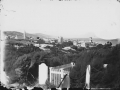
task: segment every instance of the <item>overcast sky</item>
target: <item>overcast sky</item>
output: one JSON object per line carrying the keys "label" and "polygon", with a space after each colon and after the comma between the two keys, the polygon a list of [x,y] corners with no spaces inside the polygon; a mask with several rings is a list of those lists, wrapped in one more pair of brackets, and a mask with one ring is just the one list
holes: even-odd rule
{"label": "overcast sky", "polygon": [[2,30],[11,31],[19,31],[23,32],[25,30],[26,32],[33,33],[41,33],[50,35],[67,37],[72,38],[80,37],[82,35],[86,33],[90,33],[91,32],[95,34],[96,36],[101,38],[108,39],[120,38],[120,3],[116,0],[74,0],[68,1],[62,0],[64,1],[52,0],[54,1],[46,0],[2,0],[3,8],[4,8],[2,11]]}

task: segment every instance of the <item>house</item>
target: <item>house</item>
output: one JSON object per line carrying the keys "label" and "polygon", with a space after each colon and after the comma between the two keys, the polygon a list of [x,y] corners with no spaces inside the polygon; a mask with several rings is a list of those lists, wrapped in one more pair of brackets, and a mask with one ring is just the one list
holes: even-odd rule
{"label": "house", "polygon": [[35,47],[39,47],[40,45],[35,43],[34,45]]}
{"label": "house", "polygon": [[71,50],[76,51],[76,50],[70,47],[65,47],[61,49],[67,50]]}
{"label": "house", "polygon": [[96,47],[98,45],[94,42],[87,42],[85,43],[86,47]]}
{"label": "house", "polygon": [[86,47],[85,42],[83,41],[78,40],[80,41],[73,41],[73,45],[77,46],[78,47]]}
{"label": "house", "polygon": [[78,42],[77,41],[73,41],[73,45],[76,46],[78,45]]}
{"label": "house", "polygon": [[48,46],[53,47],[53,45],[51,44],[40,44],[40,47],[44,47]]}
{"label": "house", "polygon": [[42,39],[46,42],[44,43],[50,43],[50,40],[46,38],[44,38]]}

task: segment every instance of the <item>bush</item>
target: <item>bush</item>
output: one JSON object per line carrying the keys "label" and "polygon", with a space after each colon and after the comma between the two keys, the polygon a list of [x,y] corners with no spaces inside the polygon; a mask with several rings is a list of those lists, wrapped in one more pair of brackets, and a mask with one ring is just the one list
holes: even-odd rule
{"label": "bush", "polygon": [[47,88],[47,89],[56,88],[56,86],[50,83],[49,80],[46,80],[45,86],[46,84]]}

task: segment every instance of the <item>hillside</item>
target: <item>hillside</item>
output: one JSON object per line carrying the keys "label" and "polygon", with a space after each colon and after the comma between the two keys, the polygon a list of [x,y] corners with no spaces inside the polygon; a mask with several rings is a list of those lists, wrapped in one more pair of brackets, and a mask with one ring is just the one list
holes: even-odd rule
{"label": "hillside", "polygon": [[[56,37],[44,34],[40,33],[30,34],[31,33],[26,33],[26,35],[27,37],[31,37],[35,39],[36,38],[38,37],[43,38],[56,38]],[[23,37],[23,33],[15,31],[5,31],[4,34],[7,35],[16,36],[17,35],[19,39],[22,39]]]}
{"label": "hillside", "polygon": [[33,34],[40,37],[41,38],[57,38],[57,36],[53,36],[40,33],[35,33],[37,34]]}
{"label": "hillside", "polygon": [[23,36],[23,33],[15,31],[4,31],[4,34],[6,35],[17,36],[15,35],[22,36]]}

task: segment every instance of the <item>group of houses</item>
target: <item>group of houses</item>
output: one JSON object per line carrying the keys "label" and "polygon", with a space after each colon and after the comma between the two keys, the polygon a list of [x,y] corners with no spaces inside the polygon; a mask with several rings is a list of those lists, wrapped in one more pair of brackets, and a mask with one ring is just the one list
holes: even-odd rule
{"label": "group of houses", "polygon": [[53,47],[53,45],[51,44],[36,44],[35,42],[34,46],[37,47],[41,48],[40,49],[45,51],[50,52],[50,48],[46,48],[49,47]]}
{"label": "group of houses", "polygon": [[95,47],[99,44],[95,42],[94,43],[91,36],[89,39],[89,41],[84,41],[78,40],[74,40],[73,43],[74,46],[87,48],[88,47]]}
{"label": "group of houses", "polygon": [[30,37],[27,36],[25,32],[22,36],[20,35],[5,35],[5,39],[27,39],[33,41],[35,44],[38,40],[42,40],[47,44],[52,44],[53,43],[58,44],[62,44],[64,42],[68,42],[69,41],[73,42],[73,45],[79,47],[77,48],[84,47],[86,48],[87,47],[94,47],[98,45],[98,43],[94,42],[93,41],[91,36],[89,39],[89,41],[76,40],[72,40],[68,39],[64,40],[63,37],[53,38],[44,38],[36,37],[36,40],[34,36],[34,38]]}
{"label": "group of houses", "polygon": [[[18,32],[16,32],[13,34],[5,32],[4,33],[4,37],[5,41],[7,39],[23,39],[32,40],[36,41],[42,39],[40,40],[44,40],[45,43],[60,43],[60,45],[63,41],[63,37],[59,36],[61,37],[55,38],[46,38],[44,37],[42,38],[36,35],[37,36],[33,35],[27,35],[25,31],[24,32],[23,34]],[[15,35],[15,33],[16,33],[16,34]]]}

